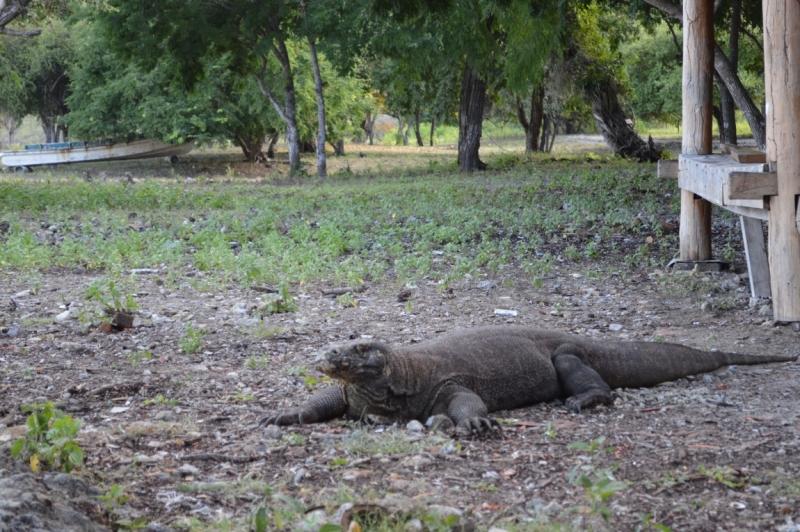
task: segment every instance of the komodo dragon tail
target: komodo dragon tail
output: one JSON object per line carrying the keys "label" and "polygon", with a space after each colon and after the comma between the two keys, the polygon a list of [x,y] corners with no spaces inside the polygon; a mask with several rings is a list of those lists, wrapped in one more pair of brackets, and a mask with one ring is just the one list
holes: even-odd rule
{"label": "komodo dragon tail", "polygon": [[649,342],[615,342],[602,345],[596,344],[595,349],[588,349],[590,363],[611,388],[628,387],[646,387],[692,375],[709,372],[728,365],[750,365],[794,361],[798,359],[798,355],[756,355],[703,351],[676,344]]}

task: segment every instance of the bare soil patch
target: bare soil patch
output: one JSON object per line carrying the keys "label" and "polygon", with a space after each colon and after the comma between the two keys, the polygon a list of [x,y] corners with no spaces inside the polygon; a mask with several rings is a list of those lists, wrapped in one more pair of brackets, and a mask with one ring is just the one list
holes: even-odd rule
{"label": "bare soil patch", "polygon": [[[796,401],[800,365],[792,363],[735,368],[642,390],[622,390],[616,405],[573,414],[553,403],[498,414],[506,420],[506,440],[457,440],[458,451],[442,453],[449,436],[421,435],[401,427],[361,426],[340,422],[265,431],[256,424],[264,415],[304,402],[320,375],[312,370],[315,351],[329,342],[370,336],[394,343],[416,342],[456,328],[497,323],[513,323],[608,338],[666,340],[698,347],[763,354],[798,352],[800,335],[750,308],[740,277],[734,274],[704,274],[711,289],[739,290],[744,295],[733,309],[700,311],[695,293],[671,293],[659,271],[594,279],[579,273],[558,270],[535,289],[521,274],[517,282],[466,278],[443,293],[422,281],[413,291],[410,303],[396,302],[397,286],[376,284],[352,297],[358,305],[345,307],[310,285],[294,293],[299,311],[258,321],[251,315],[264,301],[265,293],[224,285],[214,292],[164,289],[158,274],[138,276],[136,299],[141,307],[132,329],[113,334],[83,329],[75,319],[54,321],[68,303],[78,308],[93,277],[66,272],[46,273],[37,288],[10,272],[0,280],[4,332],[14,323],[22,324],[12,337],[0,338],[0,414],[7,427],[0,431],[3,447],[25,431],[18,405],[51,400],[85,422],[79,438],[88,459],[81,475],[98,486],[124,485],[131,496],[129,511],[169,526],[189,516],[205,521],[245,517],[262,499],[264,485],[286,493],[310,507],[325,504],[334,509],[344,501],[385,503],[390,495],[420,506],[437,505],[457,509],[476,522],[479,529],[519,526],[533,518],[572,522],[592,515],[563,512],[587,504],[583,491],[568,483],[569,472],[587,458],[584,453],[566,449],[569,442],[605,439],[616,450],[594,457],[598,469],[620,464],[613,474],[631,486],[610,499],[613,529],[634,530],[644,513],[675,530],[772,530],[797,513],[800,417]],[[178,349],[187,321],[202,332],[200,351],[189,356]],[[516,319],[494,315],[497,308],[518,311]],[[133,363],[137,351],[149,351],[153,357]],[[194,460],[188,457],[215,453],[218,459]],[[9,454],[2,452],[3,467],[9,467]]]}

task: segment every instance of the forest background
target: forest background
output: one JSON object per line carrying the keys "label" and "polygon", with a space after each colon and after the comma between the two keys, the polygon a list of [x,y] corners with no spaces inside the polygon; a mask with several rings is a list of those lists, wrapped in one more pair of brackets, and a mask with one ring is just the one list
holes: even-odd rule
{"label": "forest background", "polygon": [[[264,161],[275,156],[276,144],[285,142],[291,170],[298,170],[301,152],[317,152],[317,175],[326,176],[326,145],[335,156],[344,153],[345,143],[417,144],[458,143],[458,166],[465,171],[485,168],[478,155],[481,135],[524,136],[527,151],[549,151],[558,133],[600,132],[614,153],[639,160],[658,160],[664,150],[641,137],[651,132],[660,137],[679,134],[681,90],[681,7],[667,0],[566,2],[535,0],[471,0],[466,2],[314,1],[221,2],[189,1],[141,2],[112,0],[44,1],[17,0],[0,6],[0,125],[3,147],[12,148],[31,141],[59,142],[73,139],[113,142],[144,138],[238,146],[249,161]],[[744,0],[722,0],[716,4],[715,114],[720,141],[735,143],[739,136],[753,134],[757,145],[764,144],[761,3]],[[39,121],[43,134],[32,132],[33,121]]]}

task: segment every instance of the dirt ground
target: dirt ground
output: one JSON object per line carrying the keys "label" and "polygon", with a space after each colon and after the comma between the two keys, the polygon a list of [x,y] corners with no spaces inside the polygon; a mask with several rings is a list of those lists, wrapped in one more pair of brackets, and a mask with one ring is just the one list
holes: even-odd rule
{"label": "dirt ground", "polygon": [[[119,517],[147,516],[148,521],[168,526],[223,521],[242,523],[263,500],[265,487],[290,496],[311,513],[333,521],[344,503],[375,503],[390,511],[416,515],[457,513],[478,529],[533,530],[536,522],[560,523],[576,529],[632,530],[644,525],[643,515],[673,530],[792,530],[800,511],[800,405],[800,363],[732,367],[648,389],[620,390],[616,404],[574,414],[555,403],[495,414],[503,420],[506,439],[471,440],[409,427],[336,422],[279,429],[258,427],[259,419],[305,401],[322,376],[312,368],[316,351],[330,342],[370,337],[396,344],[419,342],[455,328],[510,323],[611,339],[678,342],[698,348],[758,354],[800,353],[800,331],[773,323],[767,301],[749,301],[746,273],[668,273],[656,269],[594,278],[581,270],[557,268],[535,288],[524,273],[505,272],[504,279],[467,278],[453,283],[447,292],[421,279],[408,302],[397,302],[398,287],[388,280],[352,296],[355,306],[321,294],[319,285],[294,289],[297,312],[257,318],[271,294],[230,285],[202,293],[185,284],[174,290],[165,288],[162,272],[135,276],[137,311],[132,329],[108,333],[81,325],[75,316],[87,303],[83,296],[95,277],[71,270],[44,272],[36,281],[11,271],[0,274],[0,468],[12,468],[7,447],[26,430],[19,405],[53,401],[84,422],[78,440],[86,455],[82,478],[104,491],[117,483],[132,497],[116,511]],[[570,483],[570,472],[580,466],[612,474],[629,485],[604,502],[612,509],[608,525],[592,510],[585,490]],[[179,348],[188,323],[201,333],[199,351],[187,355]],[[567,448],[572,442],[592,442],[603,436],[604,442],[595,453]],[[722,292],[731,294],[725,309],[700,303]],[[684,289],[691,281],[700,279],[701,293]],[[496,309],[516,310],[517,317],[497,315]],[[185,271],[187,281],[203,272]]]}
{"label": "dirt ground", "polygon": [[[497,414],[508,419],[507,440],[459,441],[460,450],[447,455],[434,435],[409,452],[361,457],[341,440],[388,429],[332,423],[266,432],[256,425],[262,416],[302,402],[308,395],[305,375],[320,378],[311,368],[315,351],[329,342],[364,337],[399,343],[417,342],[455,328],[507,322],[609,338],[652,339],[656,336],[697,347],[763,354],[798,352],[800,333],[774,325],[745,303],[730,311],[701,311],[690,296],[666,297],[653,273],[600,281],[564,272],[544,281],[542,288],[492,286],[484,280],[466,280],[444,295],[434,286],[418,285],[409,304],[397,302],[394,287],[375,285],[357,296],[358,307],[345,308],[311,288],[296,295],[299,311],[269,320],[263,339],[248,313],[262,304],[264,293],[222,286],[217,294],[163,290],[156,275],[139,277],[137,299],[141,308],[132,330],[113,334],[83,330],[76,320],[52,321],[66,303],[78,304],[91,278],[66,272],[45,276],[35,295],[27,283],[8,274],[0,285],[4,303],[13,295],[22,308],[2,311],[6,323],[25,316],[43,318],[41,325],[21,327],[13,338],[0,339],[2,416],[15,412],[18,405],[51,400],[85,422],[79,439],[87,458],[84,473],[101,485],[123,484],[133,497],[128,503],[132,512],[167,525],[182,516],[243,517],[257,497],[249,492],[176,492],[178,483],[238,484],[256,480],[287,491],[310,506],[339,491],[348,492],[358,502],[376,502],[390,494],[400,494],[419,504],[429,502],[461,510],[483,525],[498,519],[538,517],[544,506],[553,518],[568,508],[587,504],[583,492],[568,483],[568,474],[585,453],[568,450],[566,444],[604,437],[616,450],[597,456],[598,468],[620,464],[613,474],[631,486],[611,499],[614,528],[632,530],[644,513],[675,530],[772,530],[797,512],[800,415],[796,402],[799,364],[740,367],[649,389],[623,391],[616,404],[573,415],[555,403]],[[200,353],[184,355],[177,346],[187,320],[205,332]],[[269,456],[247,463],[184,460],[187,455],[216,452],[232,458],[271,450]],[[2,443],[21,435],[23,416],[16,414],[0,434]],[[142,347],[154,355],[132,366],[131,354]],[[143,402],[160,396],[179,401],[177,406]],[[516,319],[494,315],[494,309],[517,310]],[[715,278],[716,282],[737,283],[734,273]],[[700,467],[721,472],[716,480],[701,473]],[[401,439],[419,436],[397,427]],[[251,355],[259,358],[254,369],[244,363]]]}

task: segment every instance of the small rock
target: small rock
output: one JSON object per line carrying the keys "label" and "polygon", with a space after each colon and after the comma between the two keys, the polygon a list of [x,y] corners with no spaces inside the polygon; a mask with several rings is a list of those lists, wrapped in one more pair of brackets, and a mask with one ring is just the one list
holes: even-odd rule
{"label": "small rock", "polygon": [[494,312],[495,315],[512,317],[516,317],[518,314],[518,312],[514,310],[502,309],[495,309]]}
{"label": "small rock", "polygon": [[708,301],[704,301],[700,306],[701,311],[707,311],[711,310],[711,305]]}
{"label": "small rock", "polygon": [[184,464],[177,468],[177,472],[182,476],[198,476],[201,474],[201,470],[198,468],[189,464]]}
{"label": "small rock", "polygon": [[413,519],[405,523],[405,530],[411,532],[421,532],[424,530],[423,525],[421,520],[417,519]]}
{"label": "small rock", "polygon": [[442,505],[433,504],[428,506],[428,510],[434,515],[441,518],[446,518],[452,515],[459,516],[463,515],[463,513],[460,509]]}
{"label": "small rock", "polygon": [[447,455],[454,454],[459,450],[453,442],[449,442],[440,448],[439,453]]}
{"label": "small rock", "polygon": [[130,409],[128,408],[130,407],[112,407],[110,411],[111,414],[116,414],[125,412]]}
{"label": "small rock", "polygon": [[172,422],[176,421],[177,417],[174,412],[168,411],[162,411],[157,413],[154,417],[155,420],[168,422]]}
{"label": "small rock", "polygon": [[763,316],[767,316],[772,314],[772,306],[768,304],[760,307],[758,311],[758,315]]}
{"label": "small rock", "polygon": [[278,426],[274,425],[268,425],[264,430],[264,436],[269,439],[275,440],[279,440],[283,437],[282,430]]}
{"label": "small rock", "polygon": [[703,376],[703,383],[706,384],[712,384],[713,382],[713,378],[709,375],[707,374]]}
{"label": "small rock", "polygon": [[493,527],[489,529],[488,532],[508,532],[504,529],[502,529],[497,527]]}
{"label": "small rock", "polygon": [[305,477],[308,471],[304,468],[300,468],[296,473],[293,478],[293,483],[294,485],[298,485]]}
{"label": "small rock", "polygon": [[71,313],[70,310],[65,310],[65,311],[59,314],[55,317],[55,321],[58,322],[63,322],[70,318]]}
{"label": "small rock", "polygon": [[620,331],[625,327],[621,324],[619,324],[613,323],[608,325],[610,331],[616,332]]}
{"label": "small rock", "polygon": [[421,432],[424,430],[424,426],[420,422],[416,420],[412,420],[407,424],[406,428],[408,431],[415,432]]}
{"label": "small rock", "polygon": [[499,474],[495,471],[485,471],[481,476],[481,478],[486,479],[494,479],[499,478]]}
{"label": "small rock", "polygon": [[478,283],[477,284],[477,288],[487,291],[491,290],[495,285],[496,284],[492,281],[482,281]]}

